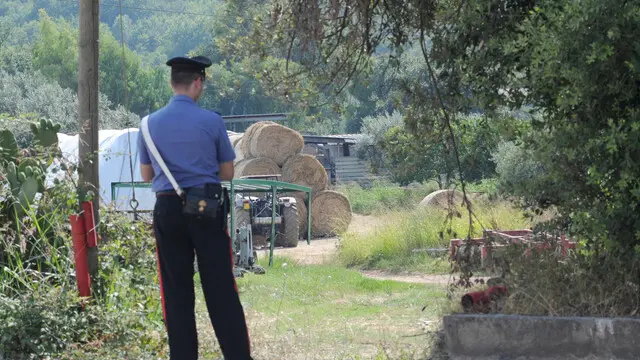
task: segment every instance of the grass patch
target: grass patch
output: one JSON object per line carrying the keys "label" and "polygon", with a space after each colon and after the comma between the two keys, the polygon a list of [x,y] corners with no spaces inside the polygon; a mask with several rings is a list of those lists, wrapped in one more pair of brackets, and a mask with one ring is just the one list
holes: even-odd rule
{"label": "grass patch", "polygon": [[[450,221],[446,221],[446,211],[432,209],[423,210],[391,212],[385,216],[385,224],[373,229],[369,233],[355,232],[346,232],[339,243],[338,261],[344,266],[396,271],[405,270],[433,273],[445,273],[449,270],[448,261],[427,255],[426,249],[431,249],[448,247],[449,239],[464,237],[470,232],[469,219],[466,212],[461,211],[461,217],[455,217]],[[478,203],[475,212],[476,218],[473,223],[472,236],[481,236],[483,227],[490,229],[510,229],[529,228],[531,224],[520,211],[503,202]]]}
{"label": "grass patch", "polygon": [[430,254],[425,251],[419,251],[407,255],[402,261],[392,258],[387,258],[381,257],[377,262],[374,267],[362,267],[369,269],[374,268],[384,270],[393,273],[407,272],[410,273],[435,274],[449,274],[451,267],[447,256],[438,256]]}
{"label": "grass patch", "polygon": [[[287,359],[385,359],[389,358],[402,359],[422,358],[429,345],[425,322],[436,321],[446,303],[445,289],[436,285],[430,286],[368,279],[356,271],[330,265],[317,265],[297,266],[291,259],[276,257],[272,268],[268,268],[265,275],[249,275],[237,280],[248,321],[256,359],[282,358]],[[202,293],[198,292],[197,316],[200,334],[202,358],[213,358],[217,352],[217,343],[209,321]],[[260,261],[266,266],[266,258]]]}
{"label": "grass patch", "polygon": [[438,186],[436,182],[431,182],[404,187],[388,182],[380,181],[376,181],[370,187],[364,188],[357,184],[341,185],[335,189],[345,194],[351,203],[353,213],[365,215],[377,215],[389,212],[389,211],[412,207],[420,202],[426,196],[432,192],[438,190]]}

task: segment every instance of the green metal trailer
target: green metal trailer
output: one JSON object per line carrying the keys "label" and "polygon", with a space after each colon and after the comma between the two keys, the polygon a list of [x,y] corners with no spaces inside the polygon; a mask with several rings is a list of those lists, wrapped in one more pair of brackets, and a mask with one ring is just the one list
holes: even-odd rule
{"label": "green metal trailer", "polygon": [[[278,193],[290,193],[301,192],[307,194],[305,204],[307,208],[307,244],[310,244],[311,234],[311,209],[310,202],[312,193],[312,189],[308,187],[275,180],[242,178],[221,182],[222,186],[228,190],[230,199],[232,203],[230,207],[230,223],[229,234],[232,240],[233,249],[235,254],[236,236],[236,211],[235,200],[236,194],[253,193],[264,193],[271,194],[274,202]],[[111,185],[111,199],[114,203],[117,199],[117,193],[119,189],[150,189],[152,184],[143,182],[113,182]],[[275,222],[276,212],[276,207],[272,205],[269,259],[269,266],[271,267],[273,263],[273,255],[276,238]],[[137,210],[138,205],[138,201],[134,196],[130,201],[131,210],[129,212],[148,212],[151,210]]]}

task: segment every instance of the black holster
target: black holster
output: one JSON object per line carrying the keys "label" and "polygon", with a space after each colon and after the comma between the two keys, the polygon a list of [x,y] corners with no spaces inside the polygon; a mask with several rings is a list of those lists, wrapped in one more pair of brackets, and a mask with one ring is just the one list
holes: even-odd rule
{"label": "black holster", "polygon": [[228,200],[225,199],[224,193],[226,190],[219,184],[215,184],[211,183],[204,186],[204,188],[190,188],[185,190],[182,196],[183,204],[183,214],[196,215],[214,219],[223,214],[224,212],[224,208],[227,207]]}

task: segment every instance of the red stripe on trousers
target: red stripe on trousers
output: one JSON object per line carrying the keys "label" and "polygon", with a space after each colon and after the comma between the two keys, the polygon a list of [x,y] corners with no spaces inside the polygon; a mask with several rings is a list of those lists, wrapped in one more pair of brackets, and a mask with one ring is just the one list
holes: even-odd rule
{"label": "red stripe on trousers", "polygon": [[[165,299],[164,294],[162,278],[162,274],[161,270],[158,245],[156,238],[156,256],[158,272],[158,275],[160,291],[161,301],[163,314],[163,318],[165,322],[165,327],[167,326],[166,311]],[[155,230],[154,228],[154,237],[156,237]]]}

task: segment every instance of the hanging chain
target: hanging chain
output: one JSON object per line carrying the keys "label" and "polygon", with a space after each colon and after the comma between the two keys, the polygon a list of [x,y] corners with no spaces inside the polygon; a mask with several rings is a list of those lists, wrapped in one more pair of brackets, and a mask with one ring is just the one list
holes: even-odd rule
{"label": "hanging chain", "polygon": [[[126,59],[125,55],[124,32],[123,19],[122,4],[122,0],[119,0],[120,24],[121,36],[122,58],[123,82],[124,97],[124,101],[125,109],[128,110],[128,95],[127,82]],[[131,180],[132,190],[132,198],[129,204],[133,211],[134,220],[138,221],[138,217],[137,208],[139,204],[136,198],[135,191],[134,175],[133,162],[133,154],[131,144],[130,128],[127,131],[128,140],[129,156],[129,163]]]}

